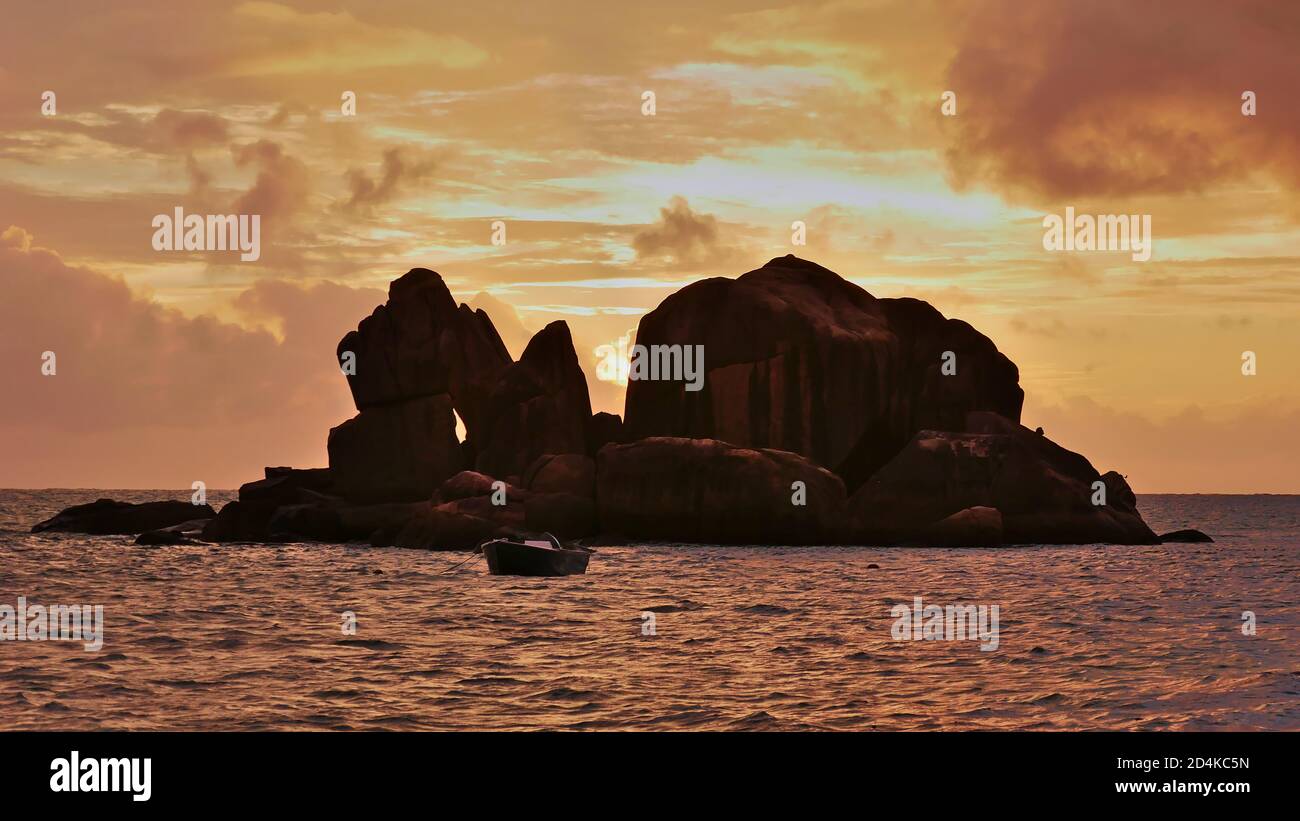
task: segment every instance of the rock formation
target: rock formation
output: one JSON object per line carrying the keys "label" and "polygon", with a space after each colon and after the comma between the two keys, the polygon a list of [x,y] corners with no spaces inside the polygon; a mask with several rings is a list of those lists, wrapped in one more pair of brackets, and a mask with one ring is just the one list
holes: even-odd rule
{"label": "rock formation", "polygon": [[1162,543],[1213,543],[1214,539],[1200,530],[1192,529],[1183,529],[1159,535],[1158,539]]}
{"label": "rock formation", "polygon": [[911,543],[928,546],[974,547],[996,547],[1001,545],[1004,539],[1003,516],[996,507],[976,506],[961,510],[927,526],[917,528],[911,537]]}
{"label": "rock formation", "polygon": [[[457,304],[439,274],[417,267],[391,283],[387,302],[362,321],[356,330],[344,335],[336,351],[359,411],[425,397],[447,394],[464,422],[471,440],[480,436],[484,404],[501,371],[512,363],[509,354],[486,313]],[[348,368],[347,353],[354,354],[354,367]]]}
{"label": "rock formation", "polygon": [[626,441],[622,419],[617,415],[604,412],[594,414],[588,427],[587,439],[588,443],[587,451],[588,455],[594,457],[605,444],[616,443],[620,444]]}
{"label": "rock formation", "polygon": [[518,361],[502,372],[484,405],[482,439],[474,439],[478,453],[476,470],[498,477],[521,477],[525,469],[542,454],[584,454],[588,452],[588,433],[593,421],[586,378],[579,363],[568,326],[563,320],[550,323],[533,337]]}
{"label": "rock formation", "polygon": [[839,477],[796,454],[780,450],[743,448],[712,439],[654,437],[623,445],[606,445],[597,457],[597,514],[602,533],[623,538],[715,543],[768,544],[811,544],[839,542],[845,490]]}
{"label": "rock formation", "polygon": [[329,469],[295,469],[287,467],[266,467],[263,479],[246,483],[239,488],[238,499],[225,504],[216,517],[207,524],[201,535],[204,540],[218,542],[243,541],[273,541],[270,526],[272,518],[281,507],[335,501],[333,475]]}
{"label": "rock formation", "polygon": [[213,519],[206,518],[193,520],[170,526],[143,532],[135,539],[135,544],[150,546],[181,545],[197,545],[203,543],[197,540],[206,526]]}
{"label": "rock formation", "polygon": [[[640,321],[637,345],[703,347],[703,389],[690,392],[684,379],[631,380],[625,418],[591,411],[587,382],[566,323],[553,322],[535,335],[514,363],[487,315],[456,303],[438,273],[416,268],[390,284],[388,300],[342,339],[336,352],[359,412],[328,433],[328,469],[270,468],[202,527],[205,541],[362,541],[377,545],[445,549],[471,548],[484,538],[550,531],[563,537],[752,544],[875,544],[973,546],[1085,542],[1155,543],[1125,479],[1114,471],[1102,475],[1083,457],[1018,424],[1023,397],[1016,368],[985,335],[915,299],[880,299],[817,264],[787,255],[736,279],[710,278],[681,289]],[[145,542],[174,544],[190,537],[203,513],[180,502],[136,506],[102,500],[70,509],[33,529],[68,529],[94,533],[150,533]],[[1166,535],[1165,540],[1203,538],[1189,531]],[[456,415],[465,425],[465,442],[456,440]]]}
{"label": "rock formation", "polygon": [[[641,319],[636,338],[637,345],[703,345],[706,376],[702,391],[687,391],[682,381],[633,381],[628,384],[625,424],[628,440],[658,436],[719,439],[743,447],[776,448],[799,454],[839,474],[852,492],[923,429],[960,430],[967,411],[990,410],[1018,422],[1023,400],[1017,369],[987,338],[960,320],[946,319],[928,304],[912,299],[880,299],[817,264],[788,255],[735,279],[711,278],[686,286]],[[952,375],[943,374],[945,352],[951,352]]]}
{"label": "rock formation", "polygon": [[595,460],[580,454],[546,454],[537,458],[524,473],[523,482],[527,489],[536,493],[564,493],[591,498],[595,494],[596,472]]}
{"label": "rock formation", "polygon": [[62,531],[98,535],[135,535],[200,519],[215,517],[216,513],[209,504],[197,505],[180,501],[159,501],[134,504],[104,498],[91,503],[69,507],[52,517],[33,526],[32,532]]}
{"label": "rock formation", "polygon": [[339,492],[346,498],[354,502],[409,501],[428,498],[439,484],[462,469],[462,452],[456,434],[452,401],[447,393],[408,399],[393,404],[370,407],[331,430],[328,439],[330,469]]}
{"label": "rock formation", "polygon": [[969,413],[962,432],[923,430],[849,499],[848,512],[853,522],[854,540],[869,544],[952,543],[953,523],[948,518],[972,508],[992,509],[1000,514],[1001,541],[1008,543],[1154,543],[1158,541],[1136,511],[1136,498],[1119,473],[1099,474],[1086,459],[1017,424],[990,412]]}
{"label": "rock formation", "polygon": [[330,468],[340,493],[355,502],[426,499],[442,481],[465,467],[464,451],[455,437],[455,415],[459,414],[472,444],[481,440],[485,427],[486,404],[500,374],[511,365],[510,356],[486,313],[456,303],[439,274],[417,267],[390,284],[388,300],[341,340],[335,352],[348,381],[359,414],[330,431],[329,443]]}

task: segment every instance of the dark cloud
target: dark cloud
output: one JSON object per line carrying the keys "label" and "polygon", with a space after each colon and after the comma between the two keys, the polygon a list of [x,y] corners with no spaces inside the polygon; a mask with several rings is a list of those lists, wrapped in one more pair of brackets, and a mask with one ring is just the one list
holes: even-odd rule
{"label": "dark cloud", "polygon": [[680,265],[692,267],[719,263],[733,254],[733,250],[725,245],[721,238],[718,221],[714,215],[695,213],[685,198],[678,196],[672,198],[668,206],[660,209],[659,221],[636,233],[631,242],[639,258],[656,258],[669,259]]}
{"label": "dark cloud", "polygon": [[228,129],[225,120],[218,116],[207,112],[187,112],[165,109],[156,114],[152,123],[155,130],[163,134],[168,145],[175,148],[187,149],[225,144],[229,138]]}
{"label": "dark cloud", "polygon": [[105,108],[96,112],[96,118],[89,121],[70,116],[42,118],[32,124],[32,134],[46,133],[45,140],[52,146],[59,145],[66,136],[74,134],[128,150],[163,155],[184,151],[224,146],[230,140],[228,123],[221,116],[207,112],[165,108],[152,115]]}
{"label": "dark cloud", "polygon": [[[332,356],[337,340],[384,298],[382,291],[354,289],[328,282],[303,289],[283,282],[258,282],[235,299],[238,310],[279,332],[250,329],[207,316],[189,317],[132,293],[122,281],[64,262],[57,253],[38,247],[26,231],[12,226],[0,235],[0,328],[0,440],[6,443],[5,459],[0,460],[0,486],[188,487],[193,480],[204,480],[212,487],[231,486],[258,476],[264,464],[324,465],[327,429],[353,413],[346,385]],[[40,369],[44,351],[55,352],[57,374],[44,377]]]}
{"label": "dark cloud", "polygon": [[273,128],[280,128],[296,122],[295,118],[311,120],[319,120],[321,112],[295,101],[289,101],[280,103],[273,115],[267,120],[267,125]]}
{"label": "dark cloud", "polygon": [[402,148],[391,148],[384,151],[381,172],[377,181],[361,169],[351,169],[346,173],[350,195],[344,206],[348,210],[373,206],[390,201],[397,195],[399,188],[421,181],[434,171],[434,162],[430,159],[410,159]]}
{"label": "dark cloud", "polygon": [[[959,96],[959,115],[943,123],[954,130],[946,161],[958,186],[984,183],[1013,196],[1037,200],[1092,195],[1115,196],[1198,192],[1263,171],[1291,189],[1300,188],[1300,109],[1290,103],[1300,94],[1300,6],[1290,0],[1251,0],[1227,4],[1212,0],[1099,0],[1087,3],[1024,3],[1017,0],[986,0],[971,10],[945,83]],[[1258,94],[1258,116],[1243,117],[1241,95],[1247,89]]]}
{"label": "dark cloud", "polygon": [[212,194],[212,184],[213,178],[212,174],[202,167],[192,152],[191,153],[186,156],[186,170],[190,181],[189,194],[190,199],[197,203],[207,202]]}
{"label": "dark cloud", "polygon": [[252,187],[235,202],[235,213],[248,214],[262,214],[263,221],[294,217],[306,204],[310,190],[310,176],[303,162],[285,153],[279,144],[268,140],[261,140],[234,149],[236,166],[254,165],[260,170]]}
{"label": "dark cloud", "polygon": [[355,288],[324,280],[307,286],[280,280],[259,280],[235,297],[234,306],[241,314],[249,319],[274,325],[285,346],[311,361],[331,361],[338,340],[387,298],[385,290],[376,288]]}

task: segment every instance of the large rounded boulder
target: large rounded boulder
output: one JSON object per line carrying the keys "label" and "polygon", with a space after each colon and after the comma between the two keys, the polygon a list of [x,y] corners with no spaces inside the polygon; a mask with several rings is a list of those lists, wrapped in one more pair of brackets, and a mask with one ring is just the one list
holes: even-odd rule
{"label": "large rounded boulder", "polygon": [[968,411],[989,410],[1018,421],[1023,400],[1016,367],[989,339],[964,322],[946,318],[926,303],[911,299],[878,299],[859,286],[814,263],[787,255],[736,279],[714,278],[696,282],[673,294],[640,321],[635,342],[653,353],[654,346],[703,346],[704,380],[698,391],[684,379],[632,379],[628,385],[625,425],[628,440],[659,436],[719,439],[742,447],[779,449],[797,453],[839,474],[851,492],[902,449],[920,429],[959,430]]}

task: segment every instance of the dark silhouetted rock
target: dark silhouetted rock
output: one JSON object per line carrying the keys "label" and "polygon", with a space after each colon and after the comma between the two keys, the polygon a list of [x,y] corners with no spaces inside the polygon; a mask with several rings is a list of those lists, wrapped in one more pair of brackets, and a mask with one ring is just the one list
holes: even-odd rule
{"label": "dark silhouetted rock", "polygon": [[507,492],[505,504],[495,504],[492,495],[469,497],[436,505],[435,509],[451,514],[470,516],[487,521],[497,526],[521,532],[525,527],[526,508],[525,504],[530,494],[525,491]]}
{"label": "dark silhouetted rock", "polygon": [[1163,534],[1158,537],[1161,543],[1211,543],[1215,541],[1208,535],[1196,529],[1183,529]]}
{"label": "dark silhouetted rock", "polygon": [[477,464],[477,459],[478,449],[474,443],[467,439],[461,442],[460,455],[460,464],[471,468]]}
{"label": "dark silhouetted rock", "polygon": [[522,480],[525,488],[536,493],[562,493],[589,498],[594,497],[595,473],[595,461],[590,457],[580,454],[546,454],[537,458],[524,473]]}
{"label": "dark silhouetted rock", "polygon": [[487,401],[482,436],[473,437],[478,450],[477,470],[499,478],[519,477],[536,458],[544,454],[587,453],[588,427],[592,416],[586,378],[579,364],[568,326],[564,321],[555,321],[537,333],[530,341],[520,359],[503,372]]}
{"label": "dark silhouetted rock", "polygon": [[329,432],[328,448],[332,486],[343,497],[352,502],[387,502],[428,500],[438,485],[461,470],[460,447],[455,434],[455,421],[450,396],[443,394],[367,408]]}
{"label": "dark silhouetted rock", "polygon": [[370,540],[376,532],[397,533],[424,511],[431,508],[431,504],[426,501],[414,503],[392,503],[368,505],[344,505],[336,507],[336,511],[342,532],[346,534],[349,540]]}
{"label": "dark silhouetted rock", "polygon": [[[356,364],[348,380],[359,414],[329,431],[329,469],[270,468],[202,528],[205,541],[357,541],[432,549],[465,549],[487,538],[548,531],[571,538],[595,533],[629,539],[755,544],[864,543],[975,545],[1089,542],[1155,543],[1122,474],[1099,474],[1087,460],[1018,425],[1022,401],[1017,369],[983,334],[915,299],[880,299],[820,266],[788,255],[734,280],[718,278],[697,282],[674,294],[641,320],[638,345],[704,346],[704,389],[687,392],[688,380],[631,380],[625,422],[609,413],[592,414],[586,381],[567,324],[555,321],[535,335],[514,363],[486,314],[455,303],[441,276],[416,268],[391,284],[388,301],[339,342],[340,360]],[[174,521],[132,523],[126,533],[159,530],[196,517],[188,504]],[[36,529],[83,519],[74,507]],[[505,504],[493,492],[494,476],[507,483]],[[457,412],[466,426],[465,442],[455,436]],[[104,517],[121,513],[105,499]]]}
{"label": "dark silhouetted rock", "polygon": [[[625,425],[628,441],[651,436],[711,438],[746,447],[776,448],[799,454],[838,473],[852,491],[924,429],[959,430],[969,410],[991,410],[1018,421],[1023,400],[1016,367],[984,336],[963,321],[945,318],[926,303],[912,299],[880,299],[817,264],[787,255],[736,279],[714,278],[693,283],[670,296],[639,322],[637,345],[703,345],[706,376],[702,391],[686,391],[684,381],[632,380],[628,386]],[[955,354],[955,375],[941,374],[945,351]]]}
{"label": "dark silhouetted rock", "polygon": [[446,480],[440,487],[435,497],[435,502],[449,502],[472,497],[489,495],[493,490],[494,479],[488,475],[465,469]]}
{"label": "dark silhouetted rock", "polygon": [[[1121,475],[1112,472],[1103,478],[1084,457],[993,413],[971,413],[965,425],[970,432],[923,431],[849,499],[848,507],[855,520],[855,541],[883,544],[905,543],[923,538],[933,524],[970,507],[992,507],[1000,511],[1005,544],[1051,543],[1093,543],[1152,544],[1157,540],[1136,511],[1135,498]],[[1106,487],[1106,504],[1093,505],[1095,482]]]}
{"label": "dark silhouetted rock", "polygon": [[397,534],[424,512],[433,508],[429,502],[353,505],[334,499],[326,498],[318,502],[284,505],[262,502],[231,501],[203,531],[203,538],[210,541],[269,542],[316,541],[334,543],[369,541],[378,533]]}
{"label": "dark silhouetted rock", "polygon": [[[486,402],[504,370],[511,365],[511,358],[486,313],[456,303],[439,274],[425,269],[414,269],[390,284],[388,300],[341,340],[336,351],[344,368],[359,414],[331,430],[329,441],[331,485],[313,491],[335,493],[356,504],[428,500],[436,487],[464,467],[471,466],[484,431]],[[465,425],[467,438],[463,444],[455,436],[457,412]],[[348,372],[349,354],[356,368]]]}
{"label": "dark silhouetted rock", "polygon": [[588,442],[587,455],[594,457],[605,444],[621,444],[626,441],[623,422],[618,415],[605,412],[598,412],[593,415],[588,425]]}
{"label": "dark silhouetted rock", "polygon": [[212,520],[207,523],[201,534],[202,540],[212,542],[260,542],[271,541],[268,525],[272,516],[280,505],[276,502],[262,502],[234,500],[225,504]]}
{"label": "dark silhouetted rock", "polygon": [[135,544],[149,546],[178,545],[191,545],[202,544],[196,539],[212,518],[203,518],[189,521],[163,528],[144,532],[136,538]]}
{"label": "dark silhouetted rock", "polygon": [[134,535],[167,527],[199,518],[213,517],[217,514],[210,505],[196,505],[180,501],[160,501],[135,504],[107,499],[100,499],[95,502],[69,507],[52,517],[33,526],[32,532],[58,531],[100,535]]}
{"label": "dark silhouetted rock", "polygon": [[369,536],[369,531],[363,534],[352,533],[344,527],[339,511],[341,504],[297,504],[278,507],[268,521],[267,531],[273,541],[315,541],[335,543],[343,543],[362,536]]}
{"label": "dark silhouetted rock", "polygon": [[281,504],[294,504],[306,501],[301,491],[306,490],[316,494],[329,494],[332,488],[332,476],[328,468],[298,469],[287,467],[265,467],[265,479],[246,483],[239,488],[239,500],[253,502],[273,502]]}
{"label": "dark silhouetted rock", "polygon": [[1108,504],[1117,505],[1122,509],[1136,512],[1137,499],[1136,495],[1131,489],[1123,475],[1115,471],[1109,471],[1102,475],[1101,479],[1105,485]]}
{"label": "dark silhouetted rock", "polygon": [[140,534],[135,540],[135,544],[145,546],[164,546],[187,545],[196,545],[201,543],[181,533],[165,529],[159,529]]}
{"label": "dark silhouetted rock", "polygon": [[482,541],[492,538],[504,538],[518,536],[517,532],[477,517],[426,505],[417,513],[397,532],[379,532],[371,542],[377,546],[388,546],[432,550],[468,550],[477,547]]}
{"label": "dark silhouetted rock", "polygon": [[972,547],[993,547],[1002,544],[1003,538],[1002,515],[995,507],[971,507],[953,514],[926,528],[914,543],[929,546]]}
{"label": "dark silhouetted rock", "polygon": [[[836,542],[846,494],[839,477],[796,454],[777,450],[741,448],[717,440],[655,437],[622,445],[606,445],[597,456],[597,516],[602,533],[629,538],[715,543],[770,544],[811,544]],[[795,504],[795,481],[804,483],[803,505]]]}
{"label": "dark silhouetted rock", "polygon": [[536,493],[528,497],[525,503],[525,530],[537,533],[549,532],[561,538],[580,538],[593,534],[596,529],[596,504],[590,495],[580,496],[562,492],[558,493]]}
{"label": "dark silhouetted rock", "polygon": [[347,377],[358,411],[443,394],[450,395],[471,439],[480,438],[484,402],[511,358],[487,314],[456,303],[439,274],[417,267],[390,284],[388,300],[341,340],[336,351],[341,363],[349,350],[355,355],[355,374]]}

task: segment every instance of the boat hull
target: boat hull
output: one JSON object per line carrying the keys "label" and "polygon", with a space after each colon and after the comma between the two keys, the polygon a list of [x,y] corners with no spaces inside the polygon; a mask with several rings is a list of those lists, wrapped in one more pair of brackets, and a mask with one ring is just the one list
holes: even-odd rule
{"label": "boat hull", "polygon": [[483,552],[487,561],[489,573],[493,575],[542,576],[558,576],[582,574],[586,571],[591,554],[584,550],[560,549],[527,545],[505,541],[493,541],[483,545]]}

